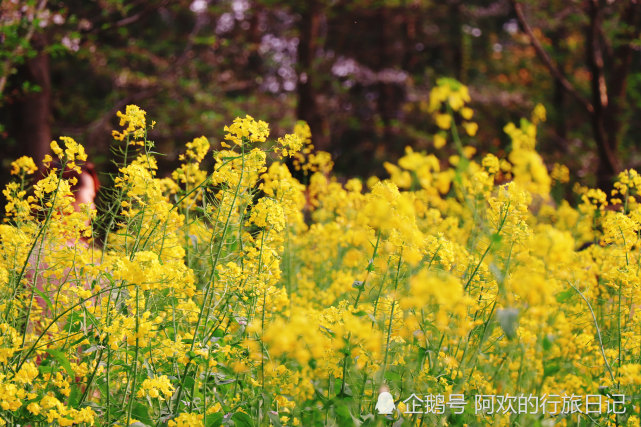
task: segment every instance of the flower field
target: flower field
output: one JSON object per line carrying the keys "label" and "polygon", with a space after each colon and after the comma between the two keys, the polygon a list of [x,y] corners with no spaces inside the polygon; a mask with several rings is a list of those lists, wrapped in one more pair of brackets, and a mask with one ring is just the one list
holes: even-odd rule
{"label": "flower field", "polygon": [[[301,122],[286,136],[270,140],[268,124],[248,116],[226,126],[223,142],[212,144],[203,136],[188,143],[172,176],[158,177],[154,144],[147,139],[148,120],[144,111],[131,104],[120,116],[120,128],[113,133],[120,171],[105,191],[109,200],[100,216],[87,206],[74,210],[70,179],[63,176],[86,161],[84,148],[69,137],[53,141],[45,177],[32,184],[37,169],[32,159],[22,158],[13,163],[14,182],[5,187],[5,221],[0,227],[0,364],[0,419],[7,425],[263,426],[440,425],[639,425],[641,410],[641,294],[640,283],[641,178],[634,169],[621,173],[611,193],[575,185],[573,202],[553,197],[569,178],[564,165],[545,165],[535,148],[537,128],[545,118],[545,108],[537,106],[530,117],[503,129],[513,143],[506,158],[476,152],[472,145],[477,128],[466,87],[444,78],[433,90],[424,110],[438,127],[432,155],[408,148],[398,163],[385,165],[390,176],[340,181],[332,175],[332,158],[312,148],[308,126]],[[386,415],[375,408],[382,389],[392,394],[395,409]],[[459,153],[450,157],[439,155],[445,145]]]}

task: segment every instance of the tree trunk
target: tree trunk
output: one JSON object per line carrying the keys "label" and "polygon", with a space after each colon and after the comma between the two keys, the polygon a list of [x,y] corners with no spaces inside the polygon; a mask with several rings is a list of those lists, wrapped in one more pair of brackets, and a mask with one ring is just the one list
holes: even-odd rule
{"label": "tree trunk", "polygon": [[323,119],[318,109],[318,103],[316,98],[315,77],[314,67],[319,38],[320,38],[321,6],[318,0],[310,0],[304,5],[299,26],[298,63],[299,70],[297,88],[298,97],[297,112],[298,119],[306,121],[309,125],[312,133],[312,141],[317,148],[327,149],[329,144],[327,133],[324,128]]}
{"label": "tree trunk", "polygon": [[415,72],[418,61],[418,56],[416,48],[418,41],[419,9],[416,4],[410,6],[405,8],[404,25],[405,31],[404,33],[405,37],[404,48],[403,69],[404,69],[411,73]]}
{"label": "tree trunk", "polygon": [[27,94],[16,102],[15,106],[17,114],[16,140],[24,155],[32,156],[38,165],[49,151],[49,146],[52,138],[51,131],[51,89],[50,64],[48,55],[41,50],[36,56],[26,61],[20,72],[23,76],[22,81],[26,81],[38,87],[38,90]]}
{"label": "tree trunk", "polygon": [[591,74],[591,86],[593,110],[592,115],[592,127],[599,154],[599,163],[597,169],[597,184],[599,188],[606,190],[612,187],[612,178],[619,172],[618,149],[618,140],[616,135],[609,135],[606,129],[606,115],[609,108],[609,95],[605,77],[602,44],[600,39],[602,16],[602,11],[598,0],[590,0],[589,5],[589,16],[590,20],[586,35],[587,61]]}
{"label": "tree trunk", "polygon": [[[393,133],[391,122],[395,118],[396,106],[394,98],[394,83],[380,79],[377,84],[378,98],[377,106],[383,127],[383,149],[392,147],[394,142]],[[379,24],[378,41],[378,60],[376,64],[376,71],[381,72],[384,68],[393,66],[392,51],[393,47],[392,45],[394,38],[392,34],[394,27],[393,17],[388,7],[380,7],[377,14]]]}
{"label": "tree trunk", "polygon": [[[555,112],[554,125],[556,135],[560,141],[565,142],[567,139],[567,131],[565,97],[565,90],[559,79],[554,79],[554,92],[553,96]],[[557,57],[563,58],[565,53],[561,44],[560,41],[565,39],[566,35],[565,28],[555,31],[551,38],[553,47],[556,50],[563,53]],[[557,64],[559,69],[565,74],[565,65],[560,60]],[[560,148],[566,153],[567,148],[566,146]]]}
{"label": "tree trunk", "polygon": [[603,112],[603,122],[604,132],[608,140],[608,144],[616,152],[620,144],[621,138],[622,121],[628,119],[624,116],[626,100],[626,88],[634,51],[632,42],[638,37],[638,29],[641,24],[641,3],[631,1],[621,14],[624,29],[621,39],[615,42],[616,47],[612,53],[610,71],[607,81],[608,95],[608,103]]}
{"label": "tree trunk", "polygon": [[450,42],[451,40],[449,56],[451,69],[455,70],[455,76],[460,81],[464,81],[465,75],[464,77],[463,43],[464,43],[462,31],[461,8],[461,4],[459,0],[454,0],[449,3],[449,15],[448,20],[449,22]]}

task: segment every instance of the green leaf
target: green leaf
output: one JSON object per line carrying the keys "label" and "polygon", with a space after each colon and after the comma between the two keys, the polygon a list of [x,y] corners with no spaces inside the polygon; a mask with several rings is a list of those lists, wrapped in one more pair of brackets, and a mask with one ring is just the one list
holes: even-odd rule
{"label": "green leaf", "polygon": [[66,371],[71,378],[75,377],[75,374],[71,366],[69,361],[64,352],[57,350],[51,349],[44,350],[51,355]]}
{"label": "green leaf", "polygon": [[236,381],[236,379],[234,378],[230,378],[226,377],[222,374],[218,374],[220,375],[215,376],[214,380],[216,385],[224,385],[232,383]]}
{"label": "green leaf", "polygon": [[319,399],[322,403],[324,408],[331,401],[324,395],[322,390],[316,387],[314,387],[315,394],[317,398],[318,401]]}
{"label": "green leaf", "polygon": [[186,376],[184,379],[184,385],[186,389],[190,389],[194,386],[195,382],[193,376]]}
{"label": "green leaf", "polygon": [[77,386],[75,386],[71,388],[71,390],[69,398],[69,406],[72,407],[76,407],[77,404],[80,398],[81,394],[80,388]]}
{"label": "green leaf", "polygon": [[153,425],[153,422],[149,416],[148,411],[148,407],[138,402],[135,402],[132,409],[132,418],[137,420],[144,425]]}
{"label": "green leaf", "polygon": [[368,413],[370,414],[362,415],[360,418],[361,422],[362,422],[361,426],[372,426],[376,424],[376,418],[374,414]]}
{"label": "green leaf", "polygon": [[342,403],[335,407],[335,413],[337,417],[337,424],[340,426],[351,426],[355,425],[355,423],[347,405],[348,404]]}
{"label": "green leaf", "polygon": [[353,397],[353,393],[350,386],[346,383],[344,387],[339,391],[338,396],[343,397]]}
{"label": "green leaf", "polygon": [[223,414],[222,412],[218,412],[210,415],[206,415],[206,427],[218,427],[222,425],[223,418]]}
{"label": "green leaf", "polygon": [[234,425],[237,427],[252,427],[253,423],[249,415],[243,412],[237,412],[230,418],[234,421]]}
{"label": "green leaf", "polygon": [[375,268],[374,263],[375,262],[371,259],[368,264],[368,265],[366,269],[369,272],[373,272]]}
{"label": "green leaf", "polygon": [[551,363],[553,364],[548,364],[544,366],[544,374],[543,372],[544,377],[550,376],[560,371],[560,366],[555,363]]}
{"label": "green leaf", "polygon": [[508,339],[513,339],[516,335],[516,331],[518,326],[518,322],[519,310],[515,308],[508,308],[504,309],[498,309],[497,314],[498,321],[500,325]]}
{"label": "green leaf", "polygon": [[571,288],[557,294],[556,298],[557,302],[562,303],[566,301],[572,297],[574,294],[575,296],[575,291]]}
{"label": "green leaf", "polygon": [[553,337],[549,336],[551,335],[547,335],[543,338],[542,342],[542,346],[544,351],[549,351],[552,346]]}
{"label": "green leaf", "polygon": [[50,313],[52,313],[55,311],[49,294],[42,291],[36,287],[34,287],[34,292],[44,300]]}
{"label": "green leaf", "polygon": [[271,396],[269,394],[265,393],[261,393],[262,404],[261,406],[265,408],[270,408],[272,405],[273,400]]}
{"label": "green leaf", "polygon": [[388,384],[401,382],[402,379],[399,373],[394,371],[390,369],[391,370],[386,371],[385,375],[385,379],[390,383]]}
{"label": "green leaf", "polygon": [[282,427],[282,425],[280,421],[279,416],[278,414],[271,411],[268,411],[268,416],[272,424],[273,425],[277,427]]}
{"label": "green leaf", "polygon": [[377,321],[376,320],[371,314],[363,310],[360,310],[356,312],[351,313],[355,316],[360,317],[368,316],[367,317],[373,322]]}
{"label": "green leaf", "polygon": [[320,325],[320,328],[330,335],[330,336],[335,337],[336,335],[337,334],[328,328],[324,326]]}

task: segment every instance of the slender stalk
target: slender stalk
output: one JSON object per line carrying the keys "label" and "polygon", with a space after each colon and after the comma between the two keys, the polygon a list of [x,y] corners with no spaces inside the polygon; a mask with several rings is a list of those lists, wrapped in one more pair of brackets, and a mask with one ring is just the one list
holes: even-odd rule
{"label": "slender stalk", "polygon": [[[381,384],[384,380],[387,366],[388,355],[389,351],[389,347],[393,322],[395,305],[396,301],[394,299],[392,302],[390,317],[388,326],[387,331],[387,337],[385,353],[384,358],[383,368],[381,376]],[[397,266],[396,276],[395,278],[394,293],[397,290],[402,260],[402,247],[400,255],[399,253],[399,258]]]}
{"label": "slender stalk", "polygon": [[598,339],[599,339],[599,347],[606,367],[613,383],[617,382],[616,381],[612,370],[605,354],[600,329],[597,322],[596,317],[593,310],[591,305],[587,299],[579,289],[575,287],[570,281],[566,282],[577,292],[586,303],[588,307],[594,321]]}
{"label": "slender stalk", "polygon": [[[368,279],[371,272],[374,268],[374,261],[376,257],[378,250],[382,231],[378,230],[376,243],[375,243],[372,257],[368,265],[365,280],[358,286],[358,292],[353,305],[353,308],[356,309],[358,305],[360,297],[366,284]],[[340,394],[344,394],[346,385],[346,380],[347,360],[349,356],[350,352],[349,348],[351,336],[351,332],[349,332],[346,341],[346,348],[344,357],[343,362],[343,372],[341,388]]]}
{"label": "slender stalk", "polygon": [[[197,339],[198,331],[203,320],[209,318],[211,308],[208,304],[210,294],[214,288],[216,269],[226,237],[238,196],[243,182],[245,165],[245,154],[244,156],[245,140],[241,146],[241,167],[238,184],[235,190],[233,199],[223,228],[221,237],[216,254],[212,263],[211,272],[203,300],[203,304],[198,317],[194,331],[192,340],[189,352],[193,351]],[[182,375],[181,381],[178,387],[175,409],[176,412],[180,405],[180,401],[184,387],[184,383],[191,363],[187,363]],[[205,307],[207,307],[207,311],[205,315]]]}
{"label": "slender stalk", "polygon": [[[139,316],[139,288],[137,285],[136,290],[136,328],[135,326],[136,338],[135,353],[133,362],[134,364],[133,369],[133,380],[131,386],[130,399],[128,403],[127,417],[127,421],[126,426],[130,425],[130,421],[133,404],[133,402],[135,399],[135,391],[137,379],[138,357],[140,347],[139,336],[140,321]],[[124,395],[127,396],[127,391],[126,389]]]}
{"label": "slender stalk", "polygon": [[353,306],[355,310],[358,305],[360,297],[364,289],[370,274],[370,273],[374,268],[374,261],[376,257],[379,246],[381,235],[380,229],[377,233],[377,239],[374,248],[372,257],[368,265],[365,279],[358,288],[358,292]]}

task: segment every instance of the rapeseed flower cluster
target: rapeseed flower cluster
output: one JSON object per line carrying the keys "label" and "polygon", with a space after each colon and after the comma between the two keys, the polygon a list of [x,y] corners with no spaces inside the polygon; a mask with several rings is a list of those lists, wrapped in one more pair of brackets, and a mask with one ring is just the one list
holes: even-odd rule
{"label": "rapeseed flower cluster", "polygon": [[[548,424],[561,419],[551,412],[489,416],[475,410],[473,395],[600,395],[605,409],[589,417],[601,425],[634,425],[639,419],[641,288],[639,281],[641,209],[638,199],[641,179],[634,169],[621,173],[611,194],[577,185],[577,206],[550,196],[553,179],[559,186],[568,180],[564,165],[546,166],[536,151],[536,129],[545,119],[545,109],[537,105],[530,119],[504,128],[513,142],[508,156],[477,153],[471,145],[476,134],[468,90],[462,84],[445,78],[433,90],[428,109],[439,129],[436,137],[455,143],[457,154],[446,159],[408,147],[400,160],[384,164],[389,176],[341,181],[333,175],[331,155],[314,151],[308,126],[298,122],[293,132],[269,146],[269,126],[248,116],[232,121],[218,145],[201,136],[187,143],[178,167],[167,177],[158,177],[144,110],[129,105],[113,138],[125,154],[109,187],[109,205],[102,215],[74,210],[72,184],[59,168],[50,167],[39,182],[28,184],[36,162],[22,157],[11,166],[16,180],[3,189],[7,202],[0,235],[0,425],[293,425],[355,425],[373,422],[419,425]],[[466,399],[463,413],[404,413],[411,392],[418,396],[463,394]],[[68,137],[51,146],[62,167],[78,167],[86,158],[82,146]],[[388,417],[374,410],[381,386],[390,390],[398,410]],[[306,182],[296,180],[283,159],[289,157]],[[564,414],[561,423],[576,425],[582,414]],[[618,414],[606,413],[616,400]]]}
{"label": "rapeseed flower cluster", "polygon": [[22,157],[18,159],[11,163],[11,172],[10,170],[11,175],[19,175],[21,174],[30,175],[36,172],[38,169],[35,164],[34,160],[30,157],[26,156],[22,156]]}
{"label": "rapeseed flower cluster", "polygon": [[[120,119],[119,126],[127,126],[121,131],[113,130],[112,135],[115,140],[122,141],[127,139],[129,144],[136,145],[145,145],[142,140],[145,136],[147,129],[146,116],[146,112],[135,105],[127,105],[125,113],[118,111],[117,115]],[[152,128],[154,123],[152,121]]]}

